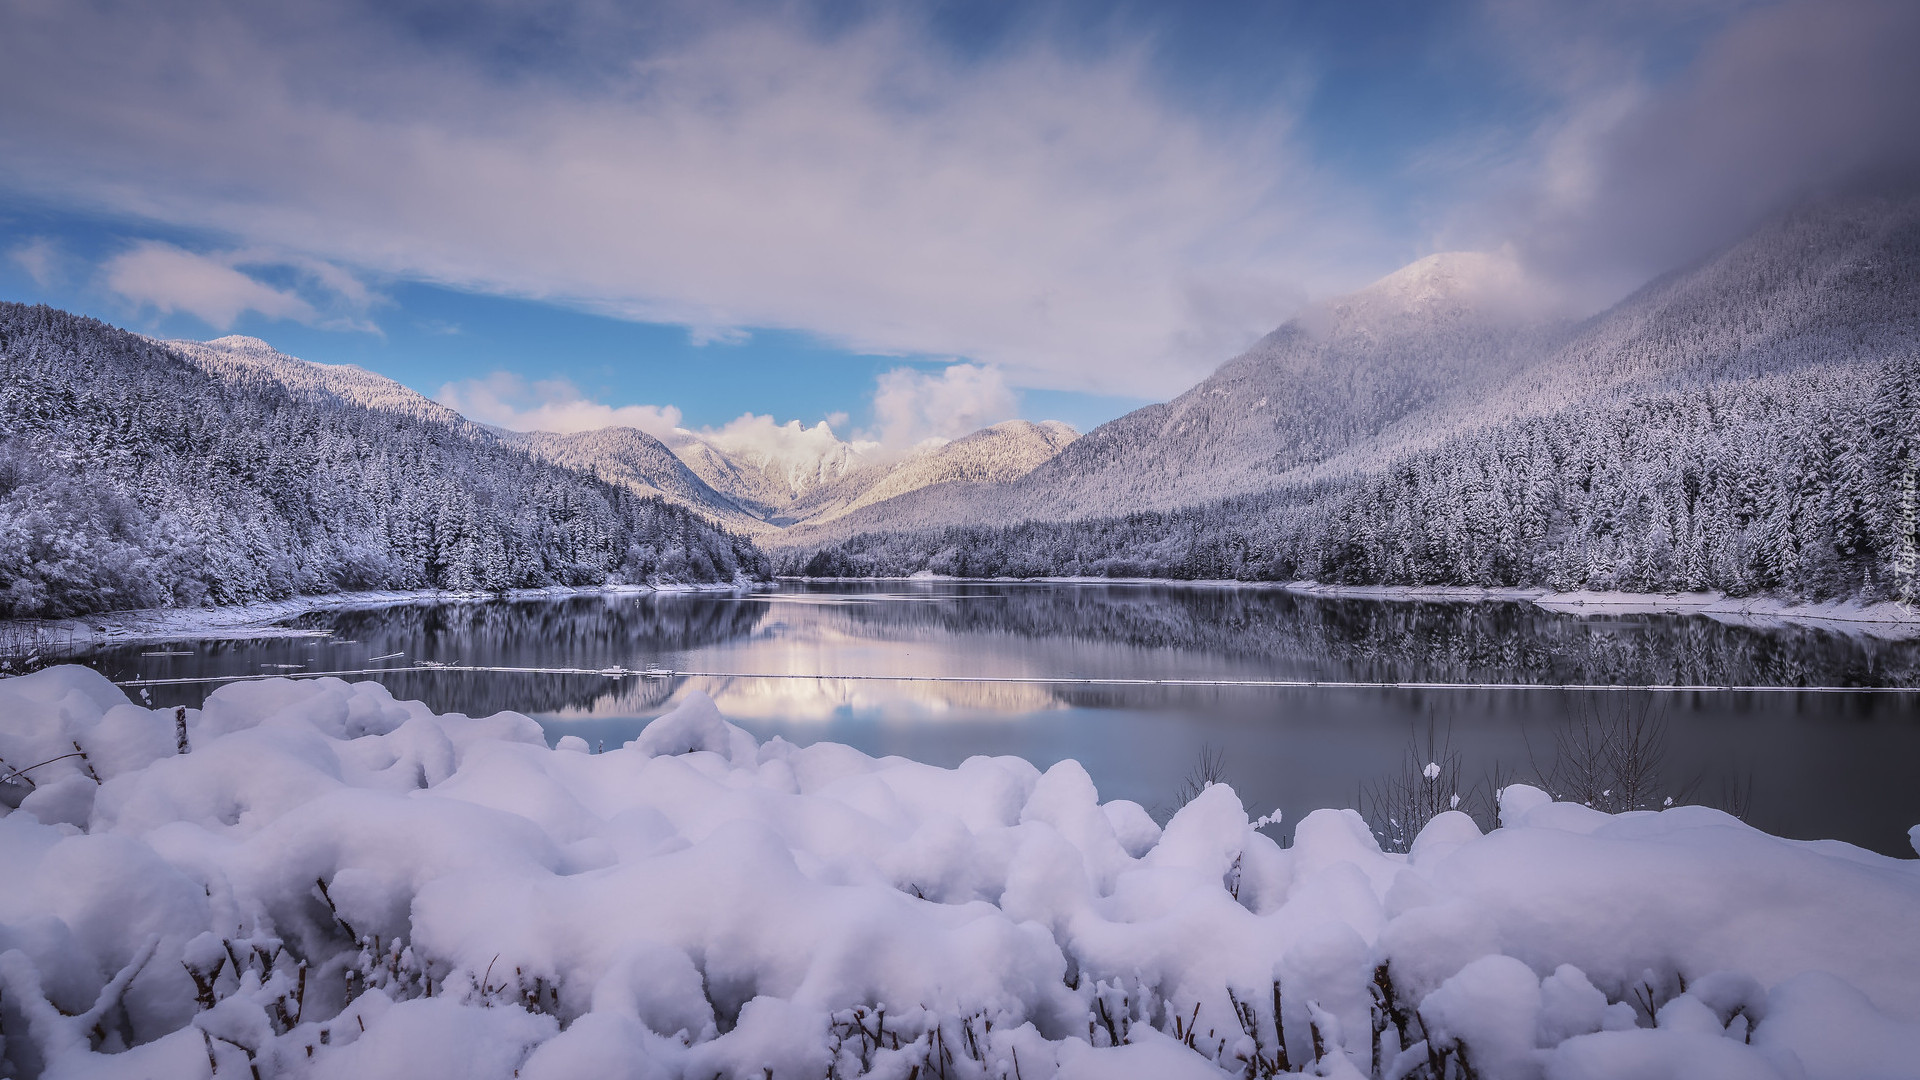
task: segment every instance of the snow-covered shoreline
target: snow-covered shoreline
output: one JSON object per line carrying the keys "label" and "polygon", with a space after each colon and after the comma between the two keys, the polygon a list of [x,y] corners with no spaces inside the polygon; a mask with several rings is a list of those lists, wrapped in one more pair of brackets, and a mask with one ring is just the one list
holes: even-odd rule
{"label": "snow-covered shoreline", "polygon": [[1828,628],[1878,636],[1906,638],[1920,634],[1920,611],[1892,600],[1863,604],[1855,600],[1808,602],[1768,597],[1730,597],[1721,592],[1662,594],[1585,591],[1561,592],[1533,589],[1488,589],[1425,587],[1376,587],[1332,586],[1311,582],[1293,582],[1282,585],[1286,590],[1316,595],[1393,600],[1525,601],[1555,613],[1575,615],[1698,614],[1729,624],[1759,627],[1790,625]]}
{"label": "snow-covered shoreline", "polygon": [[126,610],[55,620],[0,620],[0,655],[32,649],[64,651],[107,645],[198,639],[326,636],[324,631],[299,630],[273,625],[311,612],[335,610],[365,610],[399,606],[551,598],[598,594],[615,595],[666,593],[729,592],[754,587],[753,583],[736,581],[726,583],[553,587],[502,592],[430,590],[365,591],[298,597],[225,606]]}
{"label": "snow-covered shoreline", "polygon": [[1904,639],[1920,635],[1920,609],[1889,600],[1864,605],[1857,600],[1810,602],[1768,597],[1730,597],[1722,592],[1662,594],[1588,591],[1556,592],[1547,589],[1438,586],[1359,586],[1326,584],[1308,580],[1282,582],[1074,576],[1030,578],[965,578],[924,573],[903,577],[855,578],[814,578],[786,575],[777,580],[826,583],[885,582],[1023,583],[1152,586],[1207,589],[1266,589],[1324,597],[1419,602],[1527,602],[1557,613],[1573,615],[1698,614],[1729,624],[1759,627],[1802,626]]}
{"label": "snow-covered shoreline", "polygon": [[[1890,601],[1864,605],[1854,601],[1807,603],[1771,598],[1731,598],[1716,592],[1665,595],[1586,591],[1557,593],[1539,589],[1426,586],[1343,586],[1306,581],[1276,582],[1085,577],[1011,578],[962,578],[924,574],[891,578],[815,578],[784,576],[776,580],[819,583],[924,582],[1153,586],[1204,589],[1268,589],[1316,596],[1402,602],[1527,602],[1556,613],[1572,615],[1697,614],[1730,624],[1757,627],[1801,626],[1901,640],[1920,636],[1920,610]],[[274,625],[309,612],[600,594],[730,592],[764,586],[740,581],[694,585],[619,585],[511,590],[505,593],[433,590],[352,592],[214,607],[146,609],[110,612],[58,620],[0,620],[0,655],[37,651],[53,655],[97,646],[198,639],[324,636],[324,632],[292,629]]]}
{"label": "snow-covered shoreline", "polygon": [[1456,811],[1432,819],[1405,855],[1382,852],[1357,813],[1329,808],[1306,816],[1282,849],[1226,785],[1209,786],[1161,827],[1136,803],[1102,800],[1079,764],[976,757],[951,770],[825,744],[758,743],[697,694],[619,748],[595,755],[576,737],[550,748],[526,716],[442,717],[373,683],[277,680],[220,688],[201,710],[145,710],[94,672],[70,665],[0,682],[0,758],[13,765],[50,759],[19,806],[0,820],[0,1075],[46,1080],[266,1079],[676,1080],[883,1077],[893,1080],[1222,1080],[1297,1072],[1346,1080],[1626,1080],[1890,1080],[1910,1076],[1920,1036],[1920,865],[1835,842],[1783,841],[1702,806],[1610,816],[1518,785],[1505,789],[1492,832]]}

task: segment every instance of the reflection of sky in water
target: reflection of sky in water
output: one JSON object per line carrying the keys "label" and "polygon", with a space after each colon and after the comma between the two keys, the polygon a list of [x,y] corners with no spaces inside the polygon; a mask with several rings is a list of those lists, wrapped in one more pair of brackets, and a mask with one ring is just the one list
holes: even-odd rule
{"label": "reflection of sky in water", "polygon": [[983,713],[1017,716],[1062,707],[1049,690],[1040,686],[1012,684],[894,683],[825,679],[728,679],[702,681],[702,687],[728,715],[766,720],[804,721],[818,718],[881,713],[918,719],[972,719]]}

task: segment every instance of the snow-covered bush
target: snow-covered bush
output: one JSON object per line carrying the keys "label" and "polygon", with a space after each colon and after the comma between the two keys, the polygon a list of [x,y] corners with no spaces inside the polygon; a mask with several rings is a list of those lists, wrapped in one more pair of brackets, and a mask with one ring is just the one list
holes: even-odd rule
{"label": "snow-covered bush", "polygon": [[696,693],[625,747],[594,755],[576,738],[549,749],[525,716],[438,716],[371,683],[274,681],[226,687],[187,717],[190,753],[177,753],[173,712],[141,709],[94,672],[69,666],[0,681],[0,759],[34,781],[20,808],[0,817],[0,1075],[20,1077],[626,1077],[1163,1078],[1236,1076],[1443,1077],[1912,1077],[1920,1052],[1920,865],[1840,844],[1781,841],[1704,807],[1612,815],[1509,787],[1491,834],[1457,811],[1434,817],[1404,855],[1384,854],[1357,813],[1324,809],[1302,820],[1286,850],[1255,829],[1229,786],[1206,786],[1161,829],[1137,804],[1101,801],[1081,766],[977,757],[950,771],[828,744],[756,743]]}

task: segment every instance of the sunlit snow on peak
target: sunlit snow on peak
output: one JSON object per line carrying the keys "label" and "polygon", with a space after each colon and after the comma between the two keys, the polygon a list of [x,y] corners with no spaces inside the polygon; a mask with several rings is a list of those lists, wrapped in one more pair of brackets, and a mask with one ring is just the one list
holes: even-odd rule
{"label": "sunlit snow on peak", "polygon": [[1495,315],[1535,315],[1548,313],[1559,304],[1552,290],[1526,270],[1511,247],[1497,251],[1460,251],[1433,253],[1406,265],[1331,306],[1336,312],[1382,316],[1440,316],[1466,314]]}

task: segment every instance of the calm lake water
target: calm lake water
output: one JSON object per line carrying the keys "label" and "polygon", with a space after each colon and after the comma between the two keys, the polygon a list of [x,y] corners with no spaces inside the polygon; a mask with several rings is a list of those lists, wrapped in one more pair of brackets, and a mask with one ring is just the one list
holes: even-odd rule
{"label": "calm lake water", "polygon": [[[1695,692],[1663,694],[1542,690],[1060,686],[953,682],[896,683],[847,680],[848,675],[1028,676],[1525,683],[1841,686],[1920,686],[1920,644],[1807,629],[1737,627],[1699,616],[1570,617],[1522,603],[1450,603],[1331,599],[1256,588],[942,582],[804,586],[741,594],[584,595],[562,599],[429,604],[308,614],[286,625],[329,635],[126,646],[79,658],[116,679],[337,670],[428,661],[530,667],[649,667],[746,674],[672,679],[399,671],[378,676],[397,696],[476,716],[510,708],[536,717],[553,741],[569,733],[614,748],[694,688],[710,694],[733,721],[763,738],[844,742],[864,750],[952,766],[975,754],[1018,754],[1043,768],[1069,756],[1085,764],[1105,798],[1131,798],[1163,814],[1204,752],[1212,751],[1252,812],[1283,811],[1282,835],[1311,808],[1360,805],[1382,780],[1404,774],[1411,740],[1448,744],[1457,755],[1468,806],[1490,777],[1527,780],[1554,762],[1556,736],[1589,715],[1648,704],[1666,724],[1661,788],[1688,801],[1742,806],[1753,824],[1786,837],[1839,839],[1911,858],[1906,830],[1920,820],[1920,694]],[[154,687],[152,705],[197,704],[210,687]]]}

